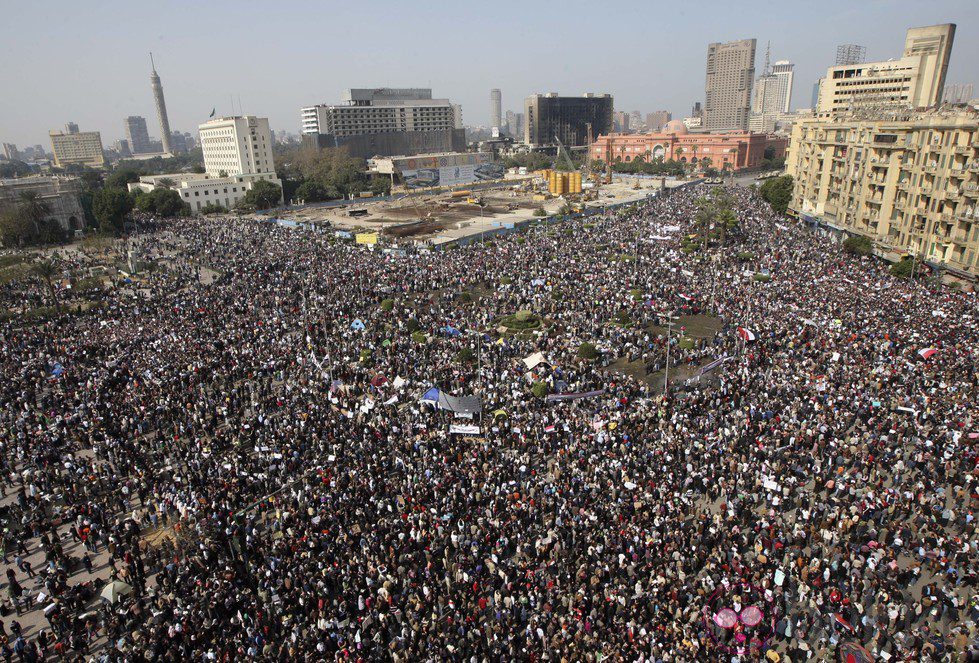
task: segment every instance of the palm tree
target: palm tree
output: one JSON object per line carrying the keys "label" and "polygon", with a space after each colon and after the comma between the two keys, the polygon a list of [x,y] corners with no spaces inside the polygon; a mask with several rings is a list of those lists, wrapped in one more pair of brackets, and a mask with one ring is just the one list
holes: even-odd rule
{"label": "palm tree", "polygon": [[164,177],[157,181],[157,185],[161,187],[169,189],[174,187],[176,183],[175,180],[169,177]]}
{"label": "palm tree", "polygon": [[37,275],[43,279],[46,283],[53,306],[60,312],[61,308],[53,283],[53,279],[58,275],[59,271],[55,264],[50,260],[44,260],[34,265],[34,270]]}
{"label": "palm tree", "polygon": [[40,222],[43,221],[45,215],[49,213],[50,207],[41,197],[39,193],[35,191],[25,191],[20,194],[20,207],[25,216],[33,225],[36,237],[40,239]]}

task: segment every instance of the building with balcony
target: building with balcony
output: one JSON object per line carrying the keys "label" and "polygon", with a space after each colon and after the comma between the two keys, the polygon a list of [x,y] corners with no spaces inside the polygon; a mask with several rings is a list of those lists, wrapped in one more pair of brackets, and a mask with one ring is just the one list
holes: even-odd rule
{"label": "building with balcony", "polygon": [[787,161],[787,173],[796,179],[789,211],[801,219],[840,235],[863,235],[874,240],[879,255],[894,260],[907,254],[973,279],[979,272],[979,115],[972,108],[898,113],[887,119],[864,119],[858,114],[803,118],[794,123]]}

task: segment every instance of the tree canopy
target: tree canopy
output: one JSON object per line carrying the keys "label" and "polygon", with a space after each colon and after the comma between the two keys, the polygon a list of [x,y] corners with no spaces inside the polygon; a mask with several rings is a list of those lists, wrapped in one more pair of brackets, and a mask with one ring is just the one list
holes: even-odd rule
{"label": "tree canopy", "polygon": [[792,196],[793,188],[793,177],[788,175],[767,180],[760,186],[759,192],[763,199],[769,203],[774,211],[781,213],[785,213]]}
{"label": "tree canopy", "polygon": [[244,205],[261,210],[268,209],[277,206],[281,200],[282,192],[281,187],[269,181],[262,180],[254,183],[251,189],[247,191],[242,201]]}
{"label": "tree canopy", "polygon": [[92,203],[93,213],[101,229],[106,232],[118,233],[123,230],[126,215],[132,208],[133,202],[126,190],[115,187],[107,187],[94,193]]}

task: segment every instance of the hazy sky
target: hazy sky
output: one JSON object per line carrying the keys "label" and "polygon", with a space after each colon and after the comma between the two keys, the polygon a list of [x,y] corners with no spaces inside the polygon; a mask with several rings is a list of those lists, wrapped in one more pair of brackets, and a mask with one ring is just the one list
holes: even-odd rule
{"label": "hazy sky", "polygon": [[47,132],[75,120],[83,130],[99,129],[106,146],[124,135],[122,119],[130,114],[146,116],[151,136],[160,136],[149,81],[149,51],[153,51],[165,92],[171,128],[193,132],[215,106],[219,114],[230,114],[239,96],[245,113],[269,117],[273,129],[298,132],[298,108],[308,104],[339,101],[339,90],[349,87],[432,87],[434,94],[462,105],[465,124],[488,124],[490,87],[502,89],[504,110],[521,110],[523,97],[536,92],[610,92],[618,110],[647,112],[665,107],[681,118],[702,97],[707,43],[754,37],[758,39],[757,70],[762,71],[765,43],[771,40],[773,58],[797,63],[792,107],[809,107],[813,82],[833,63],[837,43],[867,45],[869,59],[899,58],[907,27],[948,22],[958,24],[948,82],[979,82],[979,0],[675,0],[511,1],[479,2],[454,1],[254,2],[250,0],[86,2],[0,0],[0,140],[22,146],[39,143],[50,149]]}

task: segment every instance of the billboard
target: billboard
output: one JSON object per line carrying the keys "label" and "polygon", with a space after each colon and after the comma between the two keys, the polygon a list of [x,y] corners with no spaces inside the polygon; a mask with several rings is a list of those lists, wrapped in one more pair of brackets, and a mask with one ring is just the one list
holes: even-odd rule
{"label": "billboard", "polygon": [[492,163],[492,155],[488,153],[461,153],[431,156],[408,157],[395,160],[396,166],[401,174],[406,188],[427,188],[431,187],[465,185],[481,180],[498,179],[503,177],[503,166]]}

